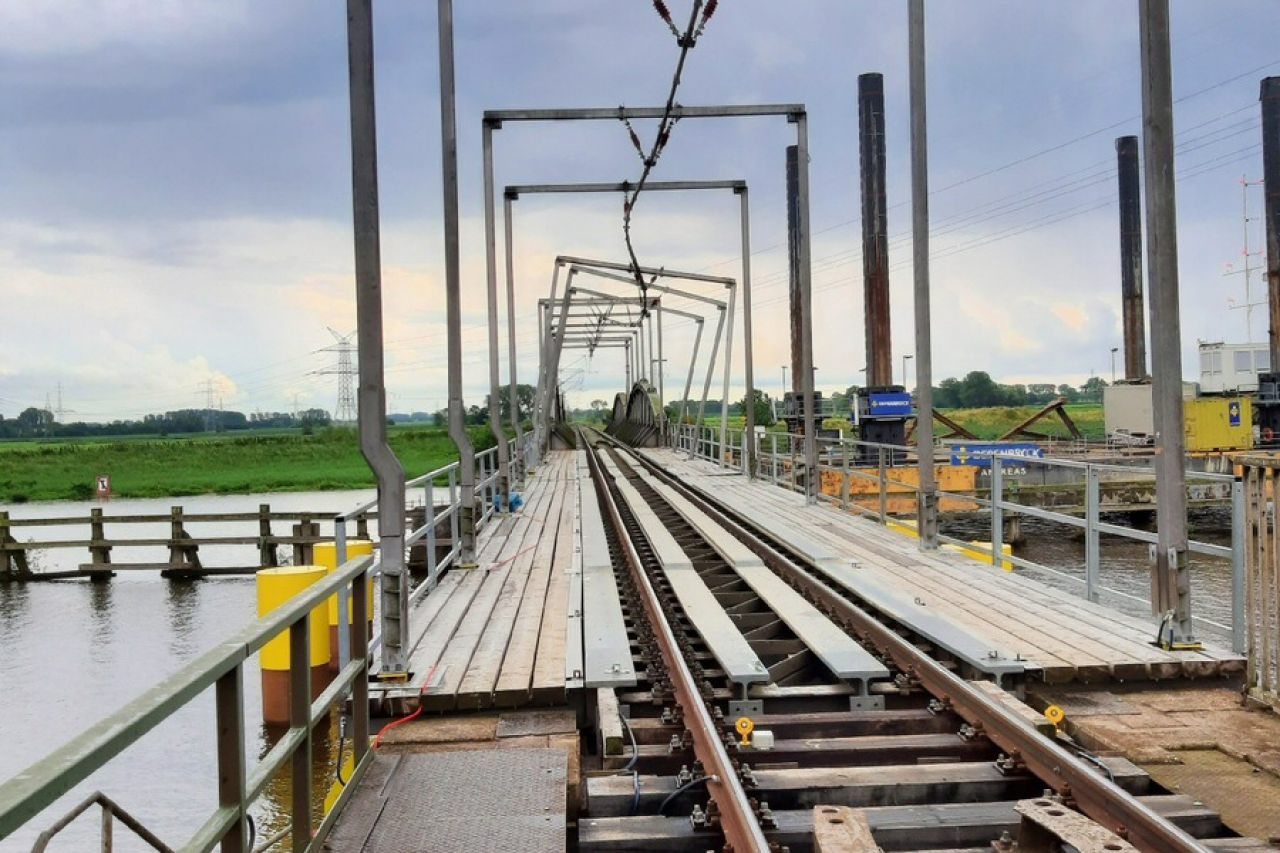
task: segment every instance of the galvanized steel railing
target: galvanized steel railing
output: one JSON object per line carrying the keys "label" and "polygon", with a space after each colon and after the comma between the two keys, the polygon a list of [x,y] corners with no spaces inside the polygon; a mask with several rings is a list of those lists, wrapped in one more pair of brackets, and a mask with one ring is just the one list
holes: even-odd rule
{"label": "galvanized steel railing", "polygon": [[1276,523],[1275,501],[1277,483],[1280,479],[1280,455],[1250,455],[1242,459],[1246,514],[1244,529],[1247,573],[1245,580],[1245,604],[1248,617],[1248,641],[1250,651],[1247,670],[1247,683],[1251,696],[1280,708],[1280,531]]}
{"label": "galvanized steel railing", "polygon": [[[319,849],[344,799],[366,767],[369,750],[367,579],[375,558],[367,556],[344,563],[338,571],[308,588],[272,613],[246,627],[0,786],[0,839],[7,837],[150,731],[211,688],[215,689],[218,805],[195,834],[180,847],[185,850],[208,851],[221,844],[223,850],[247,851],[249,842],[248,809],[282,769],[290,775],[292,847],[293,851]],[[275,636],[288,631],[290,651],[289,690],[290,726],[253,769],[246,765],[244,664]],[[313,806],[312,731],[349,692],[352,698],[354,767],[339,803],[314,833]],[[340,590],[346,591],[351,601],[352,623],[348,626],[351,657],[324,691],[311,702],[310,635],[311,612]]]}
{"label": "galvanized steel railing", "polygon": [[[986,555],[994,566],[1003,563],[1048,573],[1081,587],[1084,597],[1097,603],[1102,592],[1149,608],[1150,600],[1101,584],[1101,536],[1110,535],[1156,546],[1158,534],[1102,521],[1101,484],[1106,476],[1123,475],[1155,476],[1151,468],[1066,459],[1029,457],[994,454],[989,495],[938,490],[938,496],[964,501],[990,513],[990,545],[940,535],[938,540]],[[914,458],[915,448],[846,439],[819,439],[818,477],[825,471],[840,474],[841,487],[839,496],[816,490],[818,498],[886,524],[890,521],[889,501],[893,495],[919,495],[916,481],[895,476],[898,472],[917,469],[894,463],[910,454]],[[1230,635],[1233,651],[1241,655],[1247,650],[1245,603],[1245,483],[1229,474],[1187,472],[1188,479],[1229,488],[1232,517],[1232,546],[1189,540],[1190,553],[1231,560],[1231,624],[1193,615],[1193,621]],[[1003,531],[1006,515],[1032,517],[1082,530],[1085,535],[1085,577],[1003,552]],[[1059,467],[1081,472],[1085,502],[1084,517],[1017,502],[1004,477],[1005,465]],[[769,432],[757,436],[757,476],[792,491],[804,492],[802,438],[785,433]],[[680,425],[673,431],[673,448],[733,470],[741,470],[749,437],[741,430],[729,430],[723,446],[712,428],[696,425]],[[876,483],[875,508],[864,506],[851,496],[850,484],[857,478]],[[950,455],[940,447],[935,453],[935,462],[946,462]],[[1280,661],[1280,636],[1275,637],[1275,660]],[[871,466],[852,461],[875,459],[874,470],[863,470]],[[1280,560],[1280,539],[1272,553],[1274,560]]]}

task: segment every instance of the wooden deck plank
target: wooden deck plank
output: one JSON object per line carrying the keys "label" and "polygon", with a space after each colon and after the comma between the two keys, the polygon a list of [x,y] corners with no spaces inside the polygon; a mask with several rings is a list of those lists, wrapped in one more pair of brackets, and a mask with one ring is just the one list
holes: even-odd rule
{"label": "wooden deck plank", "polygon": [[482,633],[471,655],[464,674],[456,687],[457,706],[469,708],[485,707],[490,704],[492,694],[527,582],[535,548],[545,524],[545,510],[553,495],[543,488],[520,511],[524,523],[522,533],[518,538],[513,534],[499,559],[507,563],[490,570],[501,578],[501,589],[486,619]]}
{"label": "wooden deck plank", "polygon": [[544,606],[564,498],[563,490],[556,490],[547,515],[548,523],[543,527],[523,596],[494,690],[494,703],[501,706],[515,705],[528,701]]}
{"label": "wooden deck plank", "polygon": [[564,500],[548,584],[531,682],[534,701],[562,701],[566,687],[566,664],[568,631],[569,571],[576,549],[577,479],[566,479],[561,482]]}

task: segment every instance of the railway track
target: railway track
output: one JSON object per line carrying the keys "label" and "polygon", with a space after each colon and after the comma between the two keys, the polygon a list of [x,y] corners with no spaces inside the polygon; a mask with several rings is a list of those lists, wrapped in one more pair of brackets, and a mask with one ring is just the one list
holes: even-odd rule
{"label": "railway track", "polygon": [[[586,815],[579,823],[579,849],[600,851],[813,850],[816,828],[841,839],[841,850],[1051,850],[1055,838],[1069,842],[1066,849],[1180,851],[1246,849],[1210,808],[1159,789],[1143,771],[1123,759],[1099,759],[1041,732],[1008,701],[975,685],[850,600],[796,553],[701,492],[597,432],[581,431],[578,446],[585,446],[642,681],[615,697],[624,719],[622,754],[602,755],[600,772],[586,779]],[[735,726],[744,717],[755,727],[748,739]],[[602,731],[615,721],[597,719]]]}

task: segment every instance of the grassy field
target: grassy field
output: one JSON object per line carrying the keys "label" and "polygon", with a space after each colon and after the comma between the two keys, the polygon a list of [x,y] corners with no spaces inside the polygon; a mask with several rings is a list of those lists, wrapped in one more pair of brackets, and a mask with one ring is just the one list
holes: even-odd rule
{"label": "grassy field", "polygon": [[[308,437],[299,433],[267,435],[249,434],[75,442],[15,442],[0,444],[0,504],[40,500],[91,499],[96,475],[111,476],[113,496],[150,497],[214,493],[229,494],[340,489],[373,486],[374,478],[359,451],[354,429],[326,429]],[[410,477],[445,464],[457,456],[444,428],[413,426],[390,427],[390,442]],[[488,428],[472,428],[472,437],[478,451],[494,445]]]}
{"label": "grassy field", "polygon": [[[1020,407],[1000,407],[942,410],[944,414],[983,440],[997,439],[1039,410],[1037,406]],[[1103,410],[1101,404],[1093,403],[1068,404],[1065,409],[1086,439],[1100,440],[1105,437]],[[1070,434],[1057,415],[1052,415],[1032,426],[1032,431],[1060,438],[1069,438]],[[824,423],[824,427],[852,429],[851,422],[830,419]],[[744,426],[745,418],[741,416],[729,416],[728,427],[739,430]],[[707,416],[706,421],[708,426],[719,427],[719,417]],[[945,431],[940,424],[937,429]]]}

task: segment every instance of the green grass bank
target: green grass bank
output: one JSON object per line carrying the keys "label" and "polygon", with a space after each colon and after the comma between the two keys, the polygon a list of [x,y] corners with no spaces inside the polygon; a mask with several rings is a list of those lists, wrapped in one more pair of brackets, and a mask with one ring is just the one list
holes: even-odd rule
{"label": "green grass bank", "polygon": [[[229,494],[346,489],[374,486],[374,479],[359,450],[354,429],[328,428],[307,436],[300,433],[203,435],[186,438],[130,438],[114,441],[0,442],[0,504],[32,501],[92,499],[96,476],[110,475],[114,497],[158,497],[203,494]],[[409,425],[389,428],[389,440],[411,478],[457,459],[445,428]],[[485,427],[474,427],[470,433],[478,451],[494,445],[492,434]]]}

